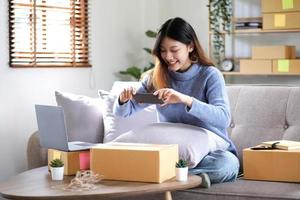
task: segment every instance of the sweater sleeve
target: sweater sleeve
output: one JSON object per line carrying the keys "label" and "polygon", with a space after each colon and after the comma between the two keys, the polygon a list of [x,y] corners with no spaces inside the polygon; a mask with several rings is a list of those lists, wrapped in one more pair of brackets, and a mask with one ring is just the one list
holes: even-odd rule
{"label": "sweater sleeve", "polygon": [[217,70],[213,70],[210,76],[207,81],[206,97],[208,103],[203,102],[193,97],[192,105],[190,109],[186,109],[188,113],[196,117],[202,121],[216,127],[224,129],[228,128],[230,121],[231,116],[230,115],[230,111],[229,102],[225,86],[225,82],[221,73]]}
{"label": "sweater sleeve", "polygon": [[[129,100],[129,101],[121,105],[119,103],[119,96],[118,96],[115,101],[113,107],[113,113],[118,116],[127,117],[151,105],[149,104],[145,104],[137,103],[137,102],[133,100]],[[141,86],[135,90],[139,93],[146,93],[147,91],[147,78],[146,78],[141,82]]]}

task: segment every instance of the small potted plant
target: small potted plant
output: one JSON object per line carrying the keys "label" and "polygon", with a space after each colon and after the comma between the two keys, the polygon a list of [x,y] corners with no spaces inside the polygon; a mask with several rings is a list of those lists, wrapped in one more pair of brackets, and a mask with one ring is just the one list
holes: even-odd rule
{"label": "small potted plant", "polygon": [[64,172],[64,164],[62,160],[60,159],[55,159],[50,162],[50,167],[52,180],[63,180]]}
{"label": "small potted plant", "polygon": [[188,173],[188,168],[187,164],[188,164],[186,160],[181,159],[177,162],[176,163],[176,180],[179,181],[187,181]]}

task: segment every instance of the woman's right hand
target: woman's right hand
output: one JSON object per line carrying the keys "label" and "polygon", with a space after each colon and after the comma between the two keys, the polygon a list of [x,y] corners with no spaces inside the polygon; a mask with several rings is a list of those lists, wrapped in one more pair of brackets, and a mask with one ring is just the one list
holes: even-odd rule
{"label": "woman's right hand", "polygon": [[136,93],[136,89],[132,87],[125,89],[121,92],[121,93],[119,97],[119,102],[121,105],[125,103],[129,100],[133,98],[133,95],[137,94]]}

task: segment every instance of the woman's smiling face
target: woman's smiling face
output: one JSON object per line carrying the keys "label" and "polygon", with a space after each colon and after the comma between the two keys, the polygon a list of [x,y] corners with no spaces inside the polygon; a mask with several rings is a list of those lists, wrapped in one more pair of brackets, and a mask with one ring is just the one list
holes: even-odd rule
{"label": "woman's smiling face", "polygon": [[169,70],[172,71],[184,72],[185,71],[190,67],[191,63],[191,61],[189,57],[189,53],[193,51],[193,45],[191,44],[187,45],[178,41],[172,39],[168,37],[165,37],[162,41],[160,47],[160,53],[162,58],[167,65]]}

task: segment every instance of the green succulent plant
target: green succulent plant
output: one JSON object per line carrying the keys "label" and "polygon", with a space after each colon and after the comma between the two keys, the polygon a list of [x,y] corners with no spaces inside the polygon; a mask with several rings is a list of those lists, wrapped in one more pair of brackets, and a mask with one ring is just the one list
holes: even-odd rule
{"label": "green succulent plant", "polygon": [[55,159],[50,162],[50,167],[63,167],[64,165],[63,161],[60,159]]}
{"label": "green succulent plant", "polygon": [[[154,67],[154,63],[153,62],[149,62],[148,66],[143,67],[131,66],[126,69],[127,70],[119,71],[119,73],[124,75],[128,75],[132,77],[137,80],[141,80],[140,79],[143,73],[153,68]],[[146,36],[150,38],[156,38],[157,34],[157,32],[151,30],[147,30],[145,33]],[[152,54],[152,50],[149,48],[143,48],[143,50],[150,54]]]}
{"label": "green succulent plant", "polygon": [[176,163],[176,168],[183,168],[187,167],[188,163],[186,160],[181,159],[177,162]]}

